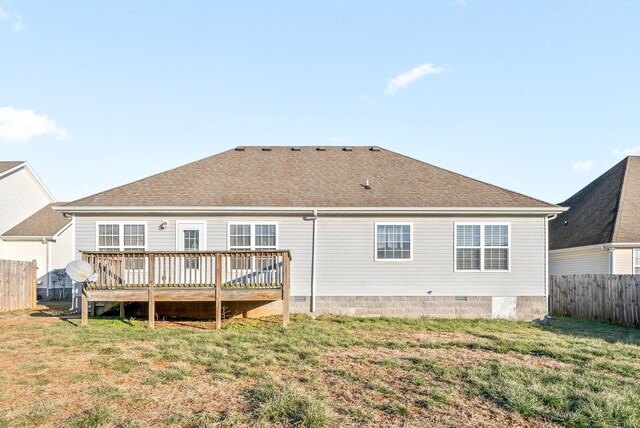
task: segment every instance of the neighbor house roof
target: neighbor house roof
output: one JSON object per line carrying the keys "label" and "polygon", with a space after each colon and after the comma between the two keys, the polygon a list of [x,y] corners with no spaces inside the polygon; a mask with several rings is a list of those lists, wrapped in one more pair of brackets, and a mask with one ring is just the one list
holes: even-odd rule
{"label": "neighbor house roof", "polygon": [[629,156],[617,164],[574,195],[559,205],[571,208],[550,223],[550,249],[559,249],[592,245],[610,243],[629,243],[640,242],[640,156]]}
{"label": "neighbor house roof", "polygon": [[62,203],[54,203],[46,206],[35,213],[4,233],[0,238],[50,238],[54,236],[70,223],[71,219],[65,217],[61,212],[53,211],[53,206],[58,206]]}
{"label": "neighbor house roof", "polygon": [[[557,206],[458,174],[385,149],[374,147],[279,147],[243,147],[234,149],[125,185],[74,201],[64,206],[63,210],[72,211],[74,207],[213,207],[377,207],[448,207],[527,208],[557,210]],[[366,188],[367,179],[370,189]]]}
{"label": "neighbor house roof", "polygon": [[23,161],[0,161],[0,174],[1,174],[15,167],[24,163]]}

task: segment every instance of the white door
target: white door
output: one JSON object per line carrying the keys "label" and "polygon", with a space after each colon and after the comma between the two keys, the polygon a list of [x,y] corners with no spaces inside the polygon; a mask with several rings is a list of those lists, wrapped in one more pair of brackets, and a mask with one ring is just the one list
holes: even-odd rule
{"label": "white door", "polygon": [[[178,251],[202,251],[205,249],[204,234],[204,223],[177,223],[177,237]],[[184,256],[181,261],[182,266],[181,273],[181,278],[180,282],[184,284],[195,284],[201,282],[202,276],[200,270],[201,258],[196,256],[192,257]]]}

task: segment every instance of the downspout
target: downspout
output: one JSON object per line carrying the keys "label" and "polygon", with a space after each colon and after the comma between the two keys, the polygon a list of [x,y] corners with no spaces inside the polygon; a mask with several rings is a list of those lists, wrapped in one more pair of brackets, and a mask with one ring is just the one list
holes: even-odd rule
{"label": "downspout", "polygon": [[316,309],[316,263],[317,241],[317,229],[318,213],[317,209],[314,209],[312,218],[313,222],[312,254],[311,261],[312,265],[311,276],[311,313],[315,313]]}
{"label": "downspout", "polygon": [[615,269],[616,257],[615,248],[611,247],[607,248],[609,254],[608,261],[609,265],[608,272],[609,274],[613,274],[615,273]]}
{"label": "downspout", "polygon": [[[76,233],[75,229],[76,221],[75,215],[71,215],[71,254],[70,261],[76,260],[77,253],[76,252]],[[77,304],[77,300],[81,297],[76,295],[75,291],[76,287],[73,281],[69,278],[68,278],[71,284],[71,306],[70,310],[75,311],[73,310],[79,309],[79,301]]]}
{"label": "downspout", "polygon": [[545,296],[547,300],[547,313],[551,312],[550,311],[549,302],[549,244],[549,221],[554,220],[559,215],[556,214],[552,215],[547,215],[545,223],[545,242],[546,240],[545,247]]}
{"label": "downspout", "polygon": [[[46,261],[47,283],[47,295],[48,297],[51,290],[52,284],[52,275],[51,271],[52,261],[52,245],[51,241],[47,241],[47,246],[46,250],[47,252]],[[54,297],[55,299],[55,294]]]}

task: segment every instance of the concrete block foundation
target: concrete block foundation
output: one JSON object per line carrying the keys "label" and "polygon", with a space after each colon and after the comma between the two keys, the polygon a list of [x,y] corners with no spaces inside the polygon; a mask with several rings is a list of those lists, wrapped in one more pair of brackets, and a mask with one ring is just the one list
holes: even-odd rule
{"label": "concrete block foundation", "polygon": [[[495,314],[504,314],[503,310],[497,312],[493,306],[500,303],[500,299],[490,296],[468,296],[462,297],[444,296],[321,296],[316,298],[316,310],[313,315],[380,316],[417,318],[418,317],[447,318],[495,318]],[[209,319],[214,317],[215,310],[212,302],[157,302],[156,307],[157,317],[179,317]],[[224,318],[239,317],[256,317],[282,314],[282,301],[273,302],[223,302]],[[519,296],[515,298],[515,313],[511,312],[502,316],[508,319],[529,320],[540,319],[547,314],[547,298],[543,296]],[[310,297],[298,297],[291,297],[290,305],[291,313],[311,314],[310,307],[311,301]],[[146,304],[136,304],[136,316],[146,317]]]}

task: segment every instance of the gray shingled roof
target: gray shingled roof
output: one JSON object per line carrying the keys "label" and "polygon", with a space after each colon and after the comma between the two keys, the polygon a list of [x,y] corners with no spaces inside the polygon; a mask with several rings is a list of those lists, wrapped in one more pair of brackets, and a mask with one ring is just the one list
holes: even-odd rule
{"label": "gray shingled roof", "polygon": [[22,161],[0,161],[0,173],[6,172],[7,171],[19,165],[25,163]]}
{"label": "gray shingled roof", "polygon": [[53,210],[52,207],[61,205],[63,203],[54,203],[46,206],[29,217],[17,225],[5,232],[1,237],[51,237],[58,233],[62,228],[70,223],[71,219],[66,217],[61,213]]}
{"label": "gray shingled roof", "polygon": [[558,205],[571,207],[568,211],[560,215],[550,223],[550,250],[608,243],[621,243],[640,242],[640,157],[630,155],[571,197]]}
{"label": "gray shingled roof", "polygon": [[[247,147],[242,150],[234,149],[128,184],[69,203],[66,207],[325,207],[432,207],[547,208],[555,210],[557,206],[511,191],[454,173],[385,149],[373,150],[367,147],[352,147],[350,151],[340,147],[327,147],[321,150],[311,147],[301,147],[299,151],[289,147]],[[369,179],[370,191],[364,188],[365,181]]]}

